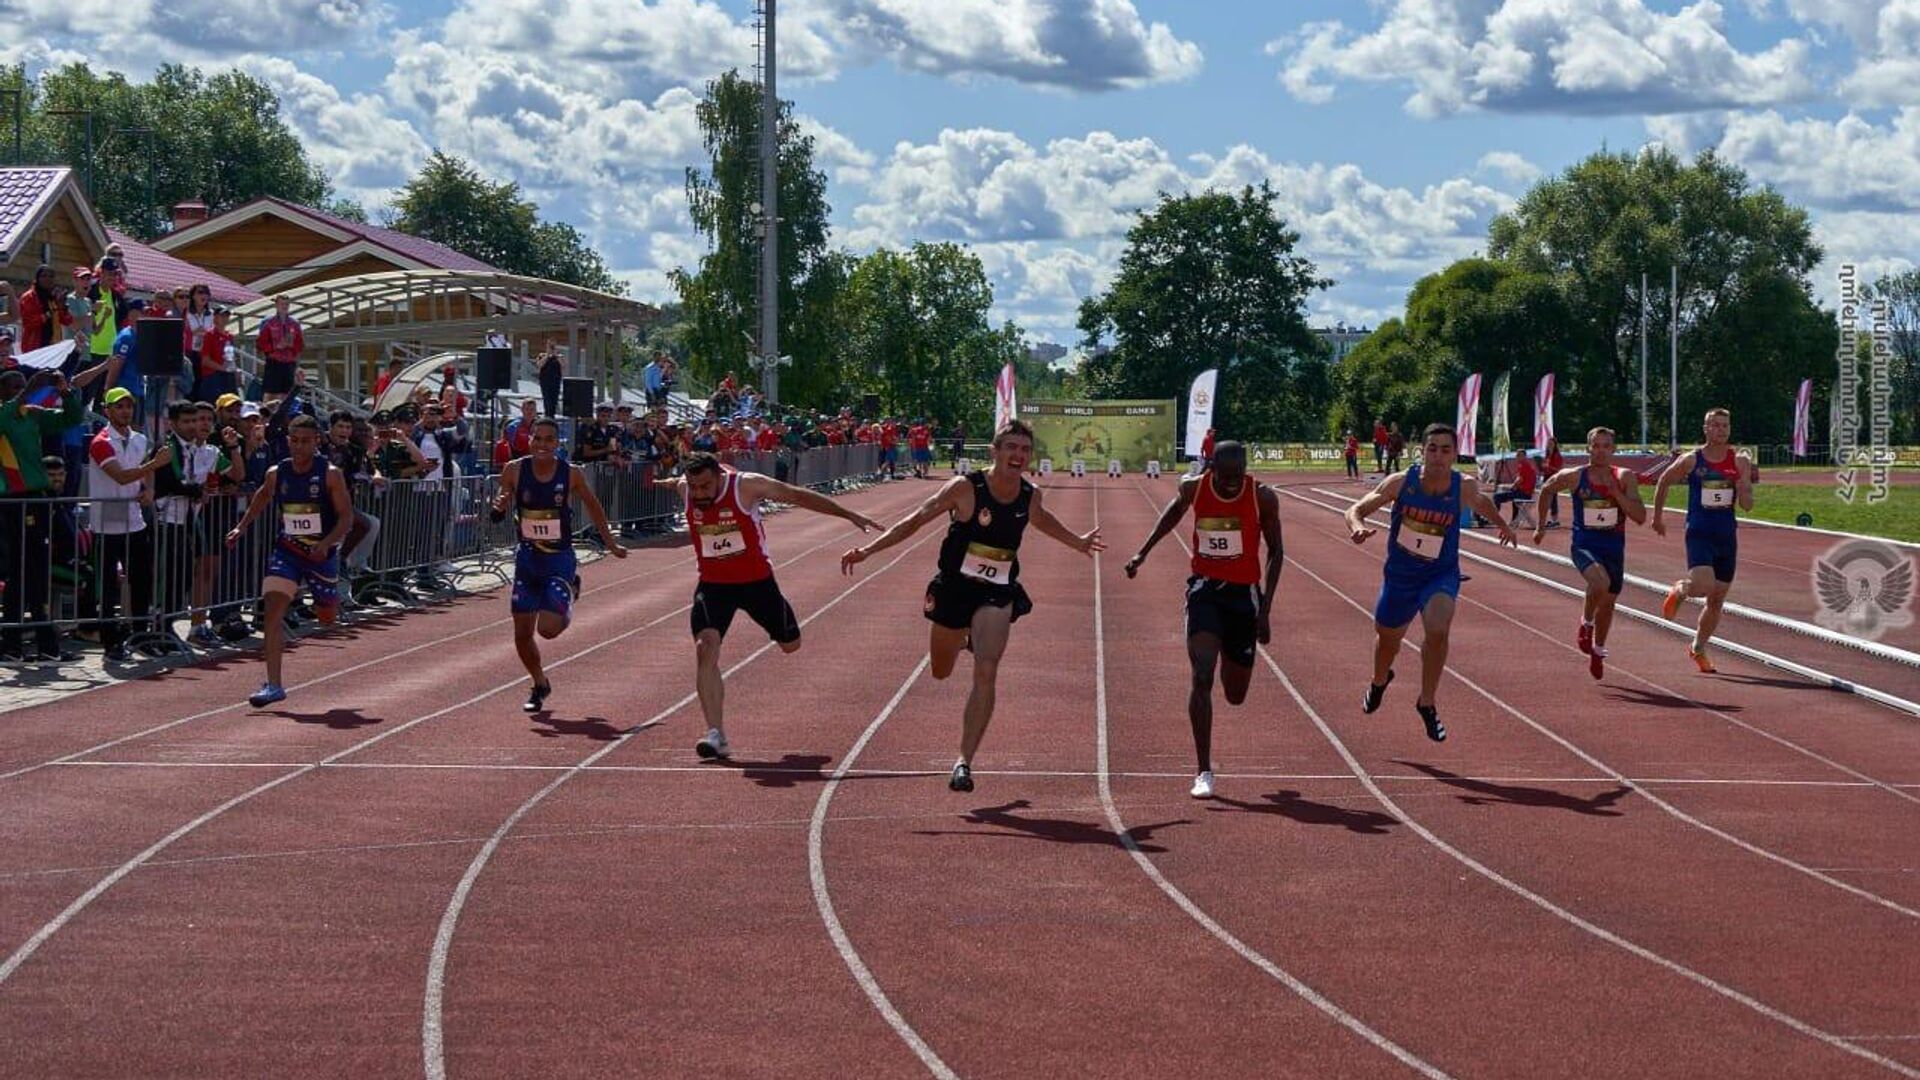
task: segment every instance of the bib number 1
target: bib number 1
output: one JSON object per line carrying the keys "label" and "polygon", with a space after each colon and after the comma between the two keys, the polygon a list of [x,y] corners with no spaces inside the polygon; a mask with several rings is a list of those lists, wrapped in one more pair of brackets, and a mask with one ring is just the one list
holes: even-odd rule
{"label": "bib number 1", "polygon": [[1438,557],[1444,542],[1444,537],[1424,533],[1403,525],[1396,537],[1396,542],[1399,547],[1410,554],[1423,560],[1432,560]]}

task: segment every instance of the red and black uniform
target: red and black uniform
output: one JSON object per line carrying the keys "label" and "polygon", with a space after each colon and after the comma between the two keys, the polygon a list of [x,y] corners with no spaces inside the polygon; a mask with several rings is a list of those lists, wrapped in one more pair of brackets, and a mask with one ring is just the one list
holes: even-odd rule
{"label": "red and black uniform", "polygon": [[1031,611],[1031,602],[1018,580],[1018,551],[1028,520],[1034,487],[1023,478],[1014,500],[1003,504],[994,498],[983,470],[976,470],[967,477],[973,488],[974,508],[970,518],[951,521],[940,551],[937,573],[925,593],[924,616],[948,629],[969,629],[974,613],[983,606],[1012,607],[1012,621]]}
{"label": "red and black uniform", "polygon": [[767,547],[760,505],[744,506],[739,497],[739,472],[722,466],[721,488],[713,502],[704,506],[689,500],[687,515],[689,534],[696,552],[699,580],[690,610],[691,630],[696,637],[709,628],[725,636],[736,613],[743,610],[779,644],[798,640],[801,630],[792,608],[778,588]]}
{"label": "red and black uniform", "polygon": [[1258,584],[1262,570],[1260,545],[1262,537],[1257,484],[1251,477],[1243,478],[1239,492],[1231,498],[1223,497],[1214,487],[1214,473],[1210,470],[1200,475],[1193,504],[1192,569],[1187,591],[1187,636],[1210,634],[1220,639],[1226,660],[1242,667],[1252,667],[1257,639]]}

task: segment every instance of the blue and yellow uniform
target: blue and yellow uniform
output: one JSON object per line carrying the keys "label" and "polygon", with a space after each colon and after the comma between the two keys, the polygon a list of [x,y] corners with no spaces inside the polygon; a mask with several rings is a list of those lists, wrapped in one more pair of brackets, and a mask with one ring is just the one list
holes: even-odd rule
{"label": "blue and yellow uniform", "polygon": [[1736,507],[1735,479],[1740,467],[1730,446],[1720,463],[1707,462],[1701,450],[1693,452],[1693,464],[1687,476],[1688,498],[1685,540],[1688,567],[1711,566],[1715,580],[1728,584],[1734,579],[1737,562]]}
{"label": "blue and yellow uniform", "polygon": [[515,556],[515,572],[509,609],[517,615],[551,611],[569,620],[577,573],[577,559],[572,545],[571,466],[563,457],[556,457],[553,475],[544,481],[536,477],[534,458],[520,458],[514,500],[518,520],[519,542]]}
{"label": "blue and yellow uniform", "polygon": [[320,553],[317,542],[332,532],[338,521],[327,481],[331,463],[318,453],[304,472],[298,469],[290,456],[277,464],[273,507],[276,515],[276,541],[269,555],[266,576],[293,582],[296,588],[307,584],[316,608],[334,608],[338,602],[338,548]]}
{"label": "blue and yellow uniform", "polygon": [[1377,624],[1390,629],[1406,626],[1434,595],[1457,597],[1460,585],[1459,550],[1461,476],[1452,473],[1447,491],[1438,495],[1427,494],[1420,486],[1421,464],[1410,466],[1393,507],[1383,584],[1373,613]]}
{"label": "blue and yellow uniform", "polygon": [[1604,492],[1592,486],[1589,467],[1581,470],[1579,480],[1572,494],[1573,526],[1570,552],[1575,568],[1583,574],[1588,566],[1600,565],[1608,575],[1610,593],[1617,595],[1621,592],[1624,574],[1625,516],[1618,500],[1620,473],[1614,470],[1614,487]]}

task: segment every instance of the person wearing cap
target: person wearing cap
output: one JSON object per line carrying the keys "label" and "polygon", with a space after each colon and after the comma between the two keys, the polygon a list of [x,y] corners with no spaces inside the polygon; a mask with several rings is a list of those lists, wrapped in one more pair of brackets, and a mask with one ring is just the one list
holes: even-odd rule
{"label": "person wearing cap", "polygon": [[73,270],[74,284],[65,296],[65,307],[70,317],[69,325],[77,347],[75,353],[68,359],[69,375],[78,369],[79,363],[89,352],[89,343],[93,329],[93,299],[88,295],[92,285],[92,270],[86,267],[78,267]]}
{"label": "person wearing cap", "polygon": [[[108,423],[89,443],[89,523],[94,535],[95,580],[113,583],[122,567],[126,577],[130,618],[136,623],[146,620],[153,597],[153,555],[151,537],[140,505],[152,502],[152,476],[172,462],[171,449],[163,448],[150,456],[148,436],[133,427],[138,397],[124,386],[113,386],[102,397]],[[112,621],[120,593],[118,588],[100,589],[102,640],[109,663],[128,663],[132,658],[124,644],[131,632],[128,624]]]}
{"label": "person wearing cap", "polygon": [[[63,661],[76,658],[60,649],[58,636],[49,621],[36,630],[37,648],[22,652],[20,625],[46,620],[47,593],[50,582],[50,518],[44,500],[52,494],[41,448],[42,436],[58,435],[80,423],[84,414],[79,394],[59,371],[36,371],[30,380],[17,369],[0,374],[0,574],[8,584],[0,598],[0,620],[7,628],[0,631],[0,655],[36,659],[40,654]],[[51,383],[61,394],[62,407],[57,410],[29,404],[29,395]]]}

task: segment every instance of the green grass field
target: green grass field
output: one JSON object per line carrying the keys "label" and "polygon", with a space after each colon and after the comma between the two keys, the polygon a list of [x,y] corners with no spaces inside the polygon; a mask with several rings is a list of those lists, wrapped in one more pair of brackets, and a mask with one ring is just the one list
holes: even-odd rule
{"label": "green grass field", "polygon": [[[1813,527],[1889,538],[1920,543],[1920,492],[1912,484],[1895,486],[1889,500],[1869,506],[1864,490],[1857,490],[1852,505],[1839,500],[1831,486],[1806,484],[1770,485],[1766,483],[1764,479],[1754,490],[1754,509],[1747,516],[1785,524],[1797,524],[1800,513],[1811,514]],[[1687,495],[1684,485],[1668,491],[1667,505],[1671,508],[1684,508]],[[1644,495],[1651,499],[1652,491],[1643,488]]]}

